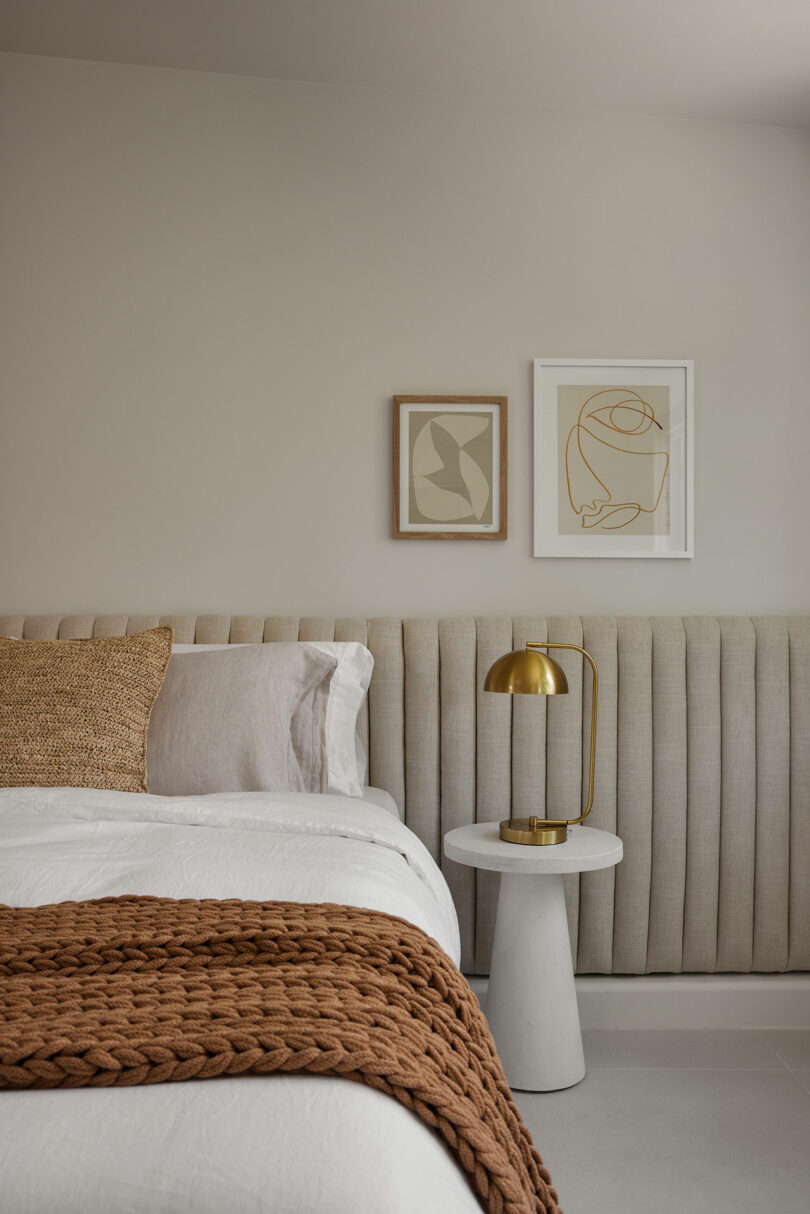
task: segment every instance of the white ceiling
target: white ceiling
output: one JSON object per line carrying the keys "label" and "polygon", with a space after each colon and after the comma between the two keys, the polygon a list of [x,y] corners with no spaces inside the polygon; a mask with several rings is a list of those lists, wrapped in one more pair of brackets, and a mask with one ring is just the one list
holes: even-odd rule
{"label": "white ceiling", "polygon": [[0,0],[0,50],[337,84],[481,97],[522,104],[810,127],[810,0],[358,0]]}

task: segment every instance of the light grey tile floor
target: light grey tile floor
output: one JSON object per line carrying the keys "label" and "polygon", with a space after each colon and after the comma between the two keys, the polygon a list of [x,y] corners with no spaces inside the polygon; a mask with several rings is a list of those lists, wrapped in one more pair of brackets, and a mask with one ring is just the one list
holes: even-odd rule
{"label": "light grey tile floor", "polygon": [[691,1030],[647,1031],[612,1030],[584,1032],[583,1036],[587,1068],[612,1069],[650,1067],[664,1069],[683,1068],[781,1070],[785,1064],[758,1032],[743,1030]]}
{"label": "light grey tile floor", "polygon": [[578,1086],[558,1093],[515,1093],[515,1099],[556,1184],[564,1214],[762,1214],[810,1214],[810,1031],[661,1031],[585,1032],[587,1076]]}
{"label": "light grey tile floor", "polygon": [[810,1069],[810,1031],[785,1029],[783,1030],[761,1030],[762,1037],[768,1044],[780,1057],[788,1068],[792,1070],[805,1070]]}

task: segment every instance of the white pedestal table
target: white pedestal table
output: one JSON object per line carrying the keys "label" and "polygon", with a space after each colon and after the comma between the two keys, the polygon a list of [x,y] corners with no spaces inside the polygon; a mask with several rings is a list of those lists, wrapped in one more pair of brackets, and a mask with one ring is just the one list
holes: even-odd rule
{"label": "white pedestal table", "polygon": [[565,843],[542,846],[514,844],[500,840],[498,822],[473,824],[452,830],[444,836],[444,852],[449,859],[474,867],[501,872],[501,877],[490,976],[485,1011],[510,1086],[519,1090],[548,1091],[574,1086],[586,1075],[563,888],[563,874],[596,870],[617,864],[622,859],[622,841],[614,834],[584,826],[570,827]]}

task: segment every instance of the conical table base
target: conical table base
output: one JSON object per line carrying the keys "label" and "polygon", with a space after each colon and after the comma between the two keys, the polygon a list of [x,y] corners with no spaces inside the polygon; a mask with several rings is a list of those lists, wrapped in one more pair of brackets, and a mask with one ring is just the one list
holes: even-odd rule
{"label": "conical table base", "polygon": [[444,851],[450,860],[502,874],[496,922],[486,1014],[509,1083],[513,1088],[534,1091],[551,1091],[571,1086],[583,1079],[585,1071],[563,887],[563,875],[611,867],[622,859],[622,841],[611,833],[580,825],[568,828],[566,841],[546,847],[506,842],[499,837],[499,823],[491,822],[458,827],[444,835]]}
{"label": "conical table base", "polygon": [[486,1014],[510,1087],[543,1092],[573,1086],[586,1075],[561,874],[533,875],[504,873],[501,878]]}

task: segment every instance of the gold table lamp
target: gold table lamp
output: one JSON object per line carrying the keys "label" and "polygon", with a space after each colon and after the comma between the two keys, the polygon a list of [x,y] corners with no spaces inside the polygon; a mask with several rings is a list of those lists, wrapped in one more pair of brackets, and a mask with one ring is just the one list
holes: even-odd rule
{"label": "gold table lamp", "polygon": [[500,822],[500,838],[505,841],[518,844],[547,845],[565,842],[568,827],[582,822],[591,811],[594,791],[594,768],[597,720],[598,674],[595,662],[586,650],[577,645],[559,642],[528,642],[525,649],[512,651],[499,658],[488,671],[484,685],[484,691],[515,694],[564,694],[569,691],[565,674],[559,664],[540,650],[554,648],[570,649],[581,653],[591,666],[593,679],[588,794],[587,806],[579,817],[571,820],[553,820],[536,817],[507,819]]}

